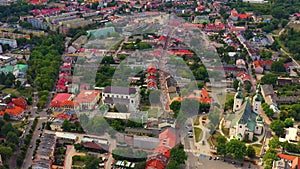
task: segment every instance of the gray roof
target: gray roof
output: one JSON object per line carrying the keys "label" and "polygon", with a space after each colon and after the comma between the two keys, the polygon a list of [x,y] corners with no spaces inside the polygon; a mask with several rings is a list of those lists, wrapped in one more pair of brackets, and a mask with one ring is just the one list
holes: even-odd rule
{"label": "gray roof", "polygon": [[266,97],[268,95],[273,95],[274,93],[273,86],[272,85],[268,85],[266,84],[261,86],[262,91]]}
{"label": "gray roof", "polygon": [[106,88],[105,86],[104,93],[122,94],[125,95],[135,94],[136,93],[136,89],[134,88],[123,87],[111,86],[107,86]]}
{"label": "gray roof", "polygon": [[104,101],[105,104],[116,104],[116,103],[128,105],[130,101],[129,99],[116,98],[106,97]]}

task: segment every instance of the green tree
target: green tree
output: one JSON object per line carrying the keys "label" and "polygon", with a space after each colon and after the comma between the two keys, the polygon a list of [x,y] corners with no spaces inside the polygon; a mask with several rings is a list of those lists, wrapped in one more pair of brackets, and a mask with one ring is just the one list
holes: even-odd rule
{"label": "green tree", "polygon": [[187,156],[183,148],[179,147],[176,147],[172,149],[170,155],[171,161],[175,161],[179,164],[184,164],[187,159]]}
{"label": "green tree", "polygon": [[115,62],[114,58],[111,56],[106,56],[101,60],[101,64],[114,64]]}
{"label": "green tree", "polygon": [[174,101],[170,104],[170,108],[174,113],[173,117],[176,118],[177,118],[179,111],[180,111],[181,103],[180,101]]}
{"label": "green tree", "polygon": [[282,60],[278,61],[274,61],[271,66],[271,70],[275,72],[286,72],[286,67],[285,69],[284,64]]}
{"label": "green tree", "polygon": [[254,150],[253,146],[249,145],[247,148],[247,156],[250,158],[254,158],[256,154],[255,149]]}
{"label": "green tree", "polygon": [[17,132],[15,128],[13,127],[11,123],[6,123],[2,126],[1,131],[1,135],[5,136],[9,133],[7,132],[10,132],[16,133]]}
{"label": "green tree", "polygon": [[10,121],[10,115],[9,114],[5,112],[3,116],[3,119],[6,121]]}
{"label": "green tree", "polygon": [[179,164],[175,161],[171,161],[167,164],[166,169],[180,169],[181,168]]}
{"label": "green tree", "polygon": [[294,123],[294,122],[292,118],[286,118],[284,122],[286,128],[291,127],[293,127]]}
{"label": "green tree", "polygon": [[7,133],[6,140],[7,143],[12,143],[16,145],[19,143],[19,139],[16,133],[10,131],[10,132]]}
{"label": "green tree", "polygon": [[226,142],[226,154],[231,157],[235,159],[235,160],[239,160],[240,161],[244,160],[244,158],[246,154],[247,147],[246,147],[245,143],[242,142],[238,140],[234,139],[230,140],[227,144]]}
{"label": "green tree", "polygon": [[265,75],[261,78],[261,83],[266,84],[276,84],[278,76],[274,74],[269,73]]}
{"label": "green tree", "polygon": [[65,120],[62,125],[62,127],[63,131],[70,132],[71,130],[71,126],[68,120]]}
{"label": "green tree", "polygon": [[263,160],[267,166],[272,166],[273,161],[279,160],[278,159],[277,151],[273,149],[270,149],[264,154],[263,159]]}
{"label": "green tree", "polygon": [[2,157],[3,161],[7,162],[8,159],[12,156],[13,152],[11,148],[9,147],[7,147],[0,145],[0,153]]}
{"label": "green tree", "polygon": [[282,136],[284,133],[284,129],[285,125],[283,121],[279,120],[275,120],[271,122],[270,127],[271,128],[273,132],[275,132],[277,136]]}
{"label": "green tree", "polygon": [[222,136],[218,136],[217,139],[217,143],[220,144],[226,144],[227,140],[227,138],[225,136],[221,135]]}
{"label": "green tree", "polygon": [[236,91],[239,85],[239,81],[238,80],[234,80],[233,85],[233,87]]}
{"label": "green tree", "polygon": [[274,136],[274,138],[273,136],[271,140],[270,138],[269,144],[268,144],[270,148],[276,149],[277,148],[280,146],[280,142],[278,137],[276,136]]}

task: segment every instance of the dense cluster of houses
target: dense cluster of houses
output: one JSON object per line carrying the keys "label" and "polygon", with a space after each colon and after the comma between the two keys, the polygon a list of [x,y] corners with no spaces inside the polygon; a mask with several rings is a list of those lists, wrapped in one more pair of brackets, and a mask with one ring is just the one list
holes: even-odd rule
{"label": "dense cluster of houses", "polygon": [[21,120],[24,116],[24,114],[27,110],[27,102],[23,97],[13,98],[12,99],[10,95],[2,95],[0,99],[0,118],[3,118],[5,113],[9,115],[10,117],[10,119],[17,120]]}

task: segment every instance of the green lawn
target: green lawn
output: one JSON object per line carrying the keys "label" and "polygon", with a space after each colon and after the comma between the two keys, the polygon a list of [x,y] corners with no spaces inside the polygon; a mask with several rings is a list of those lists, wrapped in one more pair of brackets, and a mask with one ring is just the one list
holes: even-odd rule
{"label": "green lawn", "polygon": [[195,116],[197,117],[194,119],[194,125],[199,125],[200,123],[199,119],[201,118],[199,116]]}
{"label": "green lawn", "polygon": [[199,142],[202,138],[202,129],[198,128],[199,127],[194,127],[195,139],[196,142]]}
{"label": "green lawn", "polygon": [[262,145],[258,144],[253,144],[255,145],[252,145],[255,150],[256,154],[256,156],[259,156],[261,151]]}
{"label": "green lawn", "polygon": [[148,111],[148,116],[151,117],[157,117],[159,109],[157,108],[155,108],[151,107]]}
{"label": "green lawn", "polygon": [[15,89],[11,88],[7,88],[1,91],[4,93],[9,94],[10,94],[14,96],[19,97],[21,95],[20,92]]}

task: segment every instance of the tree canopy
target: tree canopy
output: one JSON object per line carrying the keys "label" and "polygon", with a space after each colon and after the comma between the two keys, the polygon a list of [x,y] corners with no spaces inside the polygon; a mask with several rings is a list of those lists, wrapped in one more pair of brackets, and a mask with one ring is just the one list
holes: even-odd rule
{"label": "tree canopy", "polygon": [[279,120],[275,120],[271,122],[270,127],[271,128],[273,132],[275,132],[277,136],[282,136],[284,133],[284,129],[285,125],[283,121]]}
{"label": "tree canopy", "polygon": [[240,161],[244,160],[244,158],[247,152],[247,148],[245,144],[245,143],[242,142],[238,140],[234,139],[230,140],[227,144],[226,142],[226,154],[231,157],[235,159],[235,160],[239,160]]}

